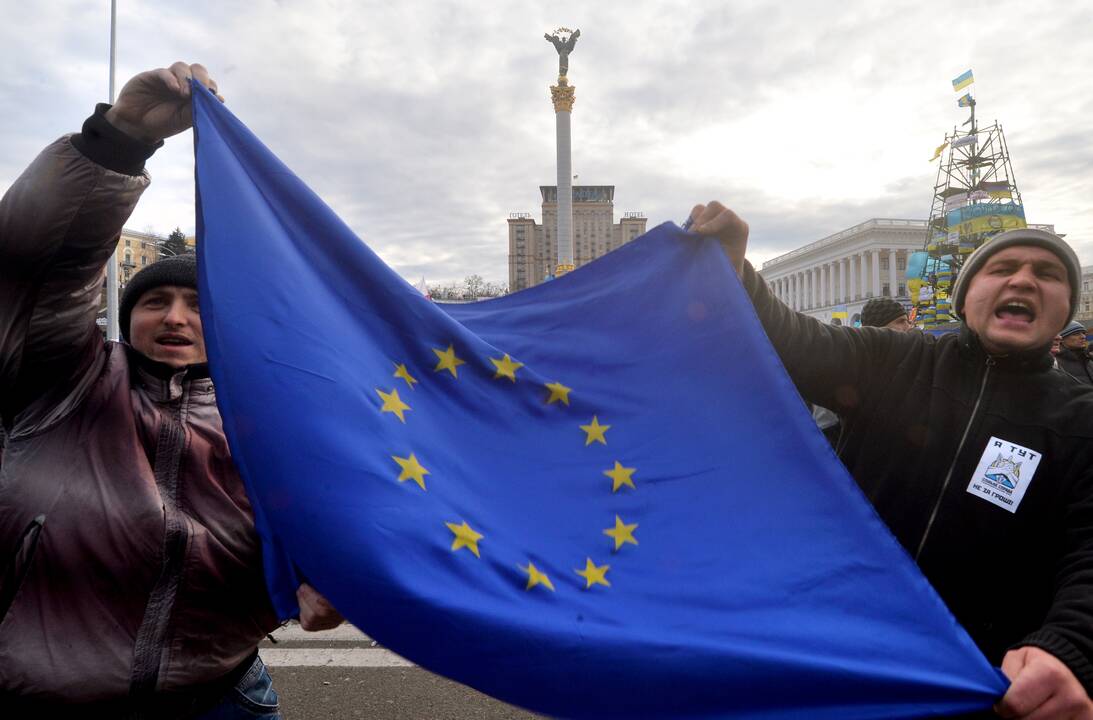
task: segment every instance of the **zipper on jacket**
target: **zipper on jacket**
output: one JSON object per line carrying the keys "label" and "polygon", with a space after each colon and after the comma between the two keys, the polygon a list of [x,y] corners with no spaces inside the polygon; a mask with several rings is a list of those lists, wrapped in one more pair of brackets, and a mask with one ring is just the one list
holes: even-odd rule
{"label": "zipper on jacket", "polygon": [[914,558],[917,564],[930,532],[935,521],[952,476],[963,449],[971,428],[977,416],[991,370],[995,364],[994,357],[987,357],[986,367],[976,400],[953,458],[943,482],[940,492],[934,505],[922,537],[915,553]]}
{"label": "zipper on jacket", "polygon": [[39,514],[28,525],[16,543],[9,557],[6,565],[0,573],[0,622],[4,619],[18,591],[29,572],[46,518],[46,514]]}
{"label": "zipper on jacket", "polygon": [[150,594],[135,642],[130,681],[130,698],[139,704],[147,700],[157,690],[160,668],[164,664],[163,651],[179,587],[189,534],[184,516],[178,509],[179,475],[186,444],[186,431],[182,420],[186,415],[187,393],[185,388],[176,408],[164,411],[158,439],[153,471],[163,504],[164,518],[164,536],[160,574]]}

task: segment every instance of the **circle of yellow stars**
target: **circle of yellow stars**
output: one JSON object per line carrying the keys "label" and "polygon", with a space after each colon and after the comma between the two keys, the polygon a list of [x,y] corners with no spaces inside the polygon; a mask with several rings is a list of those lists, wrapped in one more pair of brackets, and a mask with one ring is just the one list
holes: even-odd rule
{"label": "circle of yellow stars", "polygon": [[[463,520],[444,523],[452,535],[451,552],[465,550],[481,559],[479,543],[486,537]],[[390,455],[398,468],[397,482],[402,483],[411,480],[423,491],[427,491],[425,477],[431,473],[411,451],[408,456]],[[399,394],[398,384],[387,391],[377,387],[375,391],[381,400],[379,408],[381,414],[390,413],[402,423],[406,424],[406,413],[413,409]],[[627,523],[616,513],[613,526],[601,531],[613,541],[612,553],[617,553],[626,545],[639,545],[634,533],[638,523]],[[612,587],[607,575],[611,565],[597,565],[591,557],[586,557],[584,567],[572,570],[584,581],[583,589],[589,590],[597,586]],[[453,380],[459,380],[458,368],[468,363],[458,356],[452,342],[445,348],[431,348],[437,360],[433,373],[448,373]],[[613,466],[602,473],[611,480],[611,493],[616,493],[625,487],[636,491],[634,479],[636,468],[625,466],[616,459]],[[506,353],[499,358],[487,357],[494,370],[493,379],[516,383],[518,370],[526,366]],[[595,413],[588,423],[577,426],[585,434],[584,447],[596,444],[608,446],[607,433],[613,425],[603,423]],[[526,565],[518,565],[519,570],[527,576],[525,590],[529,591],[539,586],[552,593],[556,590],[550,577],[529,560]],[[544,404],[569,407],[572,388],[557,381],[543,384],[548,392]],[[394,363],[395,369],[392,377],[403,382],[406,390],[413,391],[420,381],[413,376],[405,363]]]}

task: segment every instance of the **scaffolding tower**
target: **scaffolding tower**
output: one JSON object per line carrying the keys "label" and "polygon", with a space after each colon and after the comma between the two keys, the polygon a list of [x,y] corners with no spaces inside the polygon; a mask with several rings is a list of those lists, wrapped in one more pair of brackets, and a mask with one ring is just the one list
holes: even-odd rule
{"label": "scaffolding tower", "polygon": [[938,169],[923,250],[913,270],[910,262],[908,289],[915,303],[916,323],[926,329],[936,329],[954,321],[949,300],[952,285],[967,256],[998,233],[1010,229],[1027,227],[1023,205],[1016,182],[1002,127],[997,121],[985,128],[978,127],[975,114],[976,101],[967,95],[960,100],[961,107],[970,107],[970,118],[962,125],[971,127],[966,131],[955,128],[938,151],[944,151],[944,158]]}

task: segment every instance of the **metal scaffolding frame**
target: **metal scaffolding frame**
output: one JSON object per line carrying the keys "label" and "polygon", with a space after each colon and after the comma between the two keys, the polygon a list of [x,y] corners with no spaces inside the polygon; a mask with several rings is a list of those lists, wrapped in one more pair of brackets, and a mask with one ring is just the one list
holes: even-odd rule
{"label": "metal scaffolding frame", "polygon": [[988,127],[980,128],[975,118],[976,101],[969,98],[970,118],[962,125],[971,127],[965,132],[957,128],[945,136],[944,157],[938,168],[924,243],[925,262],[921,264],[916,284],[916,312],[918,324],[928,330],[942,326],[952,320],[948,294],[967,256],[995,235],[1009,229],[1027,226],[1023,208],[1002,126],[996,121]]}

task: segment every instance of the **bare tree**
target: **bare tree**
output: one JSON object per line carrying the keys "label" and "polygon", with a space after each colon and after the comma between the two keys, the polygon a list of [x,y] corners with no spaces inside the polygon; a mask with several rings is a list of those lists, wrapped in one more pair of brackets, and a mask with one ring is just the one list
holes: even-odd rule
{"label": "bare tree", "polygon": [[453,282],[429,285],[430,296],[435,300],[450,300],[461,299],[463,295],[462,287]]}
{"label": "bare tree", "polygon": [[486,283],[480,275],[473,274],[466,277],[464,281],[464,286],[468,299],[474,299],[483,296]]}
{"label": "bare tree", "polygon": [[490,297],[499,297],[508,294],[508,287],[505,283],[489,281],[485,283],[483,290],[483,296]]}
{"label": "bare tree", "polygon": [[474,300],[479,298],[498,297],[509,293],[507,284],[499,282],[487,281],[477,274],[472,274],[464,279],[462,283],[453,281],[427,285],[431,298],[438,301],[465,300]]}

